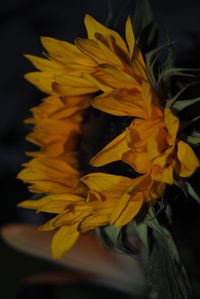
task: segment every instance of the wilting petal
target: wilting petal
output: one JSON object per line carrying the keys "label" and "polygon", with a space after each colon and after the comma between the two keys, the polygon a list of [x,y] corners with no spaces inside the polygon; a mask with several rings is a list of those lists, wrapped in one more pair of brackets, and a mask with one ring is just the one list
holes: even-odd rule
{"label": "wilting petal", "polygon": [[179,160],[180,164],[176,169],[177,174],[182,177],[187,177],[191,176],[200,165],[199,161],[193,150],[188,144],[183,142],[184,141],[179,141],[177,144],[178,149],[177,152],[178,162]]}

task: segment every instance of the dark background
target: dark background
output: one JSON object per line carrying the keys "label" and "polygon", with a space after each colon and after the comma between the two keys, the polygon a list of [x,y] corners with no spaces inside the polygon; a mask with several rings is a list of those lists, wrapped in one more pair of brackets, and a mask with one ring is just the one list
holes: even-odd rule
{"label": "dark background", "polygon": [[[30,131],[22,121],[29,115],[28,110],[33,106],[38,104],[42,95],[39,91],[24,80],[23,75],[34,69],[31,65],[22,55],[26,53],[38,55],[43,51],[39,36],[49,36],[73,42],[76,36],[86,36],[83,21],[85,13],[89,13],[99,21],[104,22],[107,14],[107,1],[81,0],[66,1],[62,0],[31,0],[27,1],[19,0],[5,0],[0,5],[0,87],[1,102],[0,117],[0,198],[1,202],[0,209],[0,226],[13,222],[37,222],[38,218],[31,212],[24,213],[15,206],[18,202],[27,198],[28,194],[25,186],[15,178],[21,168],[21,164],[27,159],[23,153],[31,147],[25,140],[25,135]],[[200,0],[163,0],[151,0],[152,6],[155,16],[160,28],[160,44],[166,41],[165,27],[167,27],[172,39],[176,40],[177,66],[200,67],[200,22],[199,18]],[[199,256],[200,248],[199,229],[200,221],[200,207],[191,199],[187,201],[179,199],[175,205],[175,215],[174,219],[179,248],[194,288],[194,298],[200,297],[199,285],[200,281],[200,260]],[[44,270],[53,269],[51,264],[20,254],[9,248],[0,239],[0,298],[10,299],[19,298],[29,298],[34,293],[19,286],[25,277]],[[75,294],[73,287],[66,298],[89,298],[94,296],[94,290],[85,288],[81,292],[81,297]],[[38,298],[46,298],[48,293],[49,298],[54,298],[51,287],[40,287],[34,296]],[[115,16],[121,10],[124,4],[124,0],[113,0]]]}

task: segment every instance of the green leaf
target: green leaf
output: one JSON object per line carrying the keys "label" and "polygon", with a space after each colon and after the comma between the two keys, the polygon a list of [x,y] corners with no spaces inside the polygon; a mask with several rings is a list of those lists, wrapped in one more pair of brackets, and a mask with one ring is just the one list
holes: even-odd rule
{"label": "green leaf", "polygon": [[149,266],[149,272],[147,276],[151,287],[158,295],[158,299],[167,299],[171,298],[182,299],[188,299],[191,294],[191,288],[187,276],[183,267],[177,259],[178,252],[177,254],[176,246],[173,241],[169,233],[168,235],[166,231],[162,234],[157,231],[153,230],[152,233],[152,240],[153,244],[150,256]]}
{"label": "green leaf", "polygon": [[166,79],[167,81],[168,79],[169,78],[175,76],[187,78],[193,78],[197,79],[199,78],[199,74],[195,74],[196,72],[200,72],[200,70],[199,69],[183,68],[177,68],[173,67],[173,68],[168,69],[162,72],[159,78],[159,82],[163,81],[164,83]]}
{"label": "green leaf", "polygon": [[134,20],[134,31],[136,38],[136,43],[139,38],[140,35],[147,25],[153,22],[154,20],[154,19],[150,4],[148,0],[138,0],[137,3],[135,15]]}
{"label": "green leaf", "polygon": [[131,0],[127,1],[120,12],[118,16],[111,20],[110,19],[110,24],[109,24],[111,28],[115,30],[123,37],[124,35],[124,31],[125,25],[127,18],[130,13],[130,8],[131,10],[130,4]]}
{"label": "green leaf", "polygon": [[[166,60],[162,66],[162,71],[164,71],[164,72],[169,69],[174,67],[175,66],[175,62],[176,58],[174,45],[172,43],[168,48],[168,55]],[[160,88],[164,89],[164,94],[171,98],[172,94],[172,80],[170,79],[166,81],[165,80],[165,84],[163,87],[161,84]],[[169,35],[168,30],[167,32],[167,36],[168,42],[172,42],[172,41]]]}
{"label": "green leaf", "polygon": [[199,120],[200,120],[200,115],[197,116],[190,120],[181,122],[180,129],[179,127],[179,132],[183,131],[185,129],[189,126],[193,124]]}
{"label": "green leaf", "polygon": [[153,21],[147,25],[146,26],[140,34],[138,38],[137,37],[136,42],[138,46],[144,55],[148,52],[155,48],[158,38],[158,28],[154,21]]}
{"label": "green leaf", "polygon": [[123,226],[121,230],[118,237],[117,244],[117,248],[121,250],[123,252],[130,255],[137,255],[139,252],[138,248],[135,247],[131,242],[129,238],[130,238],[130,234],[129,236],[127,229],[127,226]]}
{"label": "green leaf", "polygon": [[168,48],[168,55],[167,59],[164,64],[162,68],[163,71],[167,71],[166,70],[174,67],[175,66],[175,62],[176,58],[174,44],[171,38],[170,37],[168,31],[167,34],[168,43],[171,43]]}
{"label": "green leaf", "polygon": [[188,194],[192,197],[200,204],[200,197],[199,196],[188,181],[185,181],[185,183],[187,186],[187,190]]}
{"label": "green leaf", "polygon": [[188,299],[191,293],[191,289],[189,281],[183,266],[182,267],[177,249],[171,234],[167,228],[161,225],[160,225],[152,208],[150,208],[144,222],[149,229],[147,230],[149,235],[148,240],[150,240],[148,245],[149,257],[149,268],[147,272],[147,280],[152,290],[157,293],[159,299],[167,299],[171,298],[182,299]]}
{"label": "green leaf", "polygon": [[148,225],[147,227],[146,223],[142,222],[140,223],[136,223],[135,221],[131,224],[134,226],[135,230],[137,233],[140,239],[143,243],[146,249],[148,250]]}
{"label": "green leaf", "polygon": [[112,0],[107,0],[108,10],[107,18],[105,22],[105,26],[110,26],[111,23],[113,19],[113,7]]}
{"label": "green leaf", "polygon": [[157,83],[154,72],[155,63],[156,63],[158,59],[161,52],[173,44],[175,42],[170,42],[166,44],[151,51],[147,53],[145,57],[146,59],[147,70],[148,72],[149,78],[151,82],[151,83],[156,90],[157,88]]}
{"label": "green leaf", "polygon": [[200,136],[187,136],[186,139],[187,143],[188,143],[194,146],[200,144]]}
{"label": "green leaf", "polygon": [[111,249],[118,249],[125,253],[130,255],[134,255],[138,254],[138,249],[134,247],[132,243],[129,240],[129,235],[127,231],[127,226],[117,229],[116,229],[115,225],[110,225],[112,226],[107,226],[99,229],[98,231],[97,229],[97,233],[100,239],[103,241],[104,245]]}
{"label": "green leaf", "polygon": [[178,112],[179,112],[188,107],[194,104],[199,102],[200,101],[200,97],[195,98],[186,100],[182,100],[178,101],[177,102],[173,104],[173,108]]}
{"label": "green leaf", "polygon": [[189,84],[188,84],[185,86],[171,98],[166,100],[166,106],[169,108],[173,106],[174,104],[183,93],[189,88],[194,85],[198,83],[198,81],[194,81],[196,82],[193,82]]}

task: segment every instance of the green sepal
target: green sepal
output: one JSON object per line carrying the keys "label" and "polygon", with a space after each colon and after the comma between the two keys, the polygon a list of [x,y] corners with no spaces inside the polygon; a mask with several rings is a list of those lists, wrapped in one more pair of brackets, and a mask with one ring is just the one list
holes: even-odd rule
{"label": "green sepal", "polygon": [[193,198],[200,204],[200,197],[199,196],[191,185],[188,181],[185,181],[185,183],[187,187],[187,191],[189,195]]}
{"label": "green sepal", "polygon": [[123,228],[116,229],[115,225],[112,225],[108,226],[97,229],[97,234],[98,236],[104,244],[107,247],[113,250],[118,249],[123,252],[130,255],[135,255],[139,253],[138,249],[129,241],[129,234],[127,230],[127,228],[128,226],[121,227]]}
{"label": "green sepal", "polygon": [[153,22],[154,22],[154,18],[152,10],[150,4],[148,0],[138,0],[137,2],[135,14],[134,19],[134,33],[136,37],[136,42],[137,40],[146,26]]}
{"label": "green sepal", "polygon": [[177,102],[173,104],[173,109],[174,109],[178,112],[179,112],[188,107],[195,104],[196,102],[197,104],[200,100],[200,97],[195,98],[186,100],[182,100],[176,101]]}
{"label": "green sepal", "polygon": [[124,31],[125,25],[128,15],[130,15],[131,9],[130,2],[132,1],[130,0],[128,1],[127,1],[121,10],[118,16],[110,20],[109,25],[109,27],[115,30],[116,31],[124,38]]}
{"label": "green sepal", "polygon": [[188,127],[193,124],[199,120],[200,120],[200,115],[197,116],[187,121],[182,121],[180,125],[179,132],[183,131],[184,130]]}
{"label": "green sepal", "polygon": [[155,90],[157,90],[158,86],[157,81],[155,75],[154,68],[157,61],[159,57],[161,52],[170,46],[174,44],[174,42],[173,41],[164,45],[153,50],[152,50],[145,55],[146,60],[147,70],[149,77],[149,79],[151,83]]}
{"label": "green sepal", "polygon": [[[175,62],[176,58],[174,45],[169,35],[168,30],[167,32],[167,36],[168,42],[172,42],[172,43],[168,48],[168,55],[166,60],[162,66],[162,71],[164,71],[164,72],[168,69],[173,68],[175,66]],[[171,97],[172,95],[172,82],[171,80],[167,80],[169,81],[165,82],[165,84],[166,85],[159,87],[163,89],[164,87],[164,91],[165,97]]]}
{"label": "green sepal", "polygon": [[145,54],[155,48],[158,38],[158,30],[157,26],[153,20],[152,22],[147,25],[136,39],[136,43],[143,54]]}
{"label": "green sepal", "polygon": [[192,86],[198,83],[198,81],[197,81],[190,83],[186,85],[178,92],[172,97],[171,98],[166,100],[166,107],[170,108],[170,106],[171,108],[174,104],[185,91]]}
{"label": "green sepal", "polygon": [[136,223],[135,220],[132,224],[132,228],[133,226],[143,244],[145,247],[147,251],[149,247],[148,242],[148,227],[145,222]]}
{"label": "green sepal", "polygon": [[165,85],[167,80],[171,79],[171,77],[178,76],[176,77],[191,78],[197,79],[199,78],[199,74],[195,74],[196,72],[200,72],[200,70],[198,69],[186,68],[182,68],[172,67],[174,68],[170,68],[160,73],[160,74],[159,78],[158,83],[163,82]]}
{"label": "green sepal", "polygon": [[186,138],[186,142],[193,146],[199,145],[200,143],[200,136],[195,136],[191,135],[193,136],[187,136]]}
{"label": "green sepal", "polygon": [[170,45],[168,47],[168,56],[166,60],[163,65],[162,70],[165,71],[168,69],[173,68],[175,65],[176,58],[174,44],[173,40],[171,39],[168,32],[167,31],[167,36],[168,42]]}

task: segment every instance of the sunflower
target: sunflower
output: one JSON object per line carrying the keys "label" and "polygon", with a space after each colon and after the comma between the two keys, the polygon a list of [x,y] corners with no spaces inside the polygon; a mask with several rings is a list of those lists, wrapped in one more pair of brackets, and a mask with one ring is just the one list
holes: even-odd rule
{"label": "sunflower", "polygon": [[[161,101],[150,81],[146,65],[140,50],[136,44],[130,17],[127,18],[125,29],[125,40],[115,31],[106,27],[95,20],[86,14],[85,23],[88,35],[88,39],[76,38],[75,45],[47,37],[41,39],[42,43],[46,50],[45,58],[41,58],[30,55],[25,55],[40,72],[28,73],[25,78],[48,95],[39,106],[32,109],[33,116],[25,121],[34,125],[34,131],[28,135],[27,139],[41,148],[38,152],[27,153],[33,158],[24,167],[17,177],[30,184],[30,191],[42,194],[39,200],[28,200],[18,205],[22,207],[36,209],[40,211],[57,215],[42,226],[41,230],[56,230],[52,243],[52,250],[54,258],[59,258],[72,247],[80,234],[93,229],[114,224],[119,228],[129,223],[140,211],[144,205],[153,205],[163,196],[166,186],[174,184],[174,177],[186,178],[192,175],[199,166],[199,161],[189,144],[179,139],[178,134],[180,126],[179,118],[169,108],[161,106]],[[84,134],[84,124],[90,110],[132,121],[126,124],[124,130],[93,155],[90,164],[94,167],[82,172],[80,168],[79,146]],[[119,161],[131,169],[131,176],[117,175],[103,171],[97,172],[97,168],[111,163]],[[93,126],[98,126],[96,118]]]}

